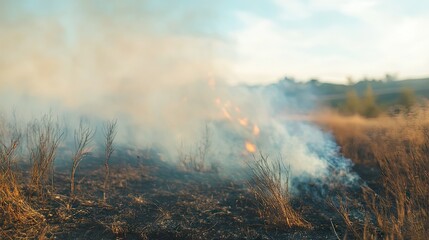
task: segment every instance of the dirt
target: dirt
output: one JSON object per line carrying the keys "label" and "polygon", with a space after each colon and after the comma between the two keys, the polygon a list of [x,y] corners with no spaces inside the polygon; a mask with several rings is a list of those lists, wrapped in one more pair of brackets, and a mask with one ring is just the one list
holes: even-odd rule
{"label": "dirt", "polygon": [[[326,201],[335,196],[334,192],[314,198],[312,193],[303,193],[293,199],[293,204],[312,225],[311,229],[271,226],[258,216],[257,203],[249,189],[247,180],[239,180],[223,176],[215,172],[200,172],[184,171],[176,165],[165,162],[155,152],[148,156],[123,150],[116,152],[110,164],[110,187],[106,204],[102,201],[104,172],[103,158],[91,157],[83,160],[77,172],[76,200],[71,201],[69,197],[69,165],[65,163],[56,166],[53,182],[53,187],[42,202],[35,196],[31,200],[36,209],[44,215],[49,226],[47,237],[58,239],[337,239],[336,234],[343,236],[346,229],[340,217]],[[358,195],[358,189],[341,189],[343,195],[347,190],[350,194]]]}

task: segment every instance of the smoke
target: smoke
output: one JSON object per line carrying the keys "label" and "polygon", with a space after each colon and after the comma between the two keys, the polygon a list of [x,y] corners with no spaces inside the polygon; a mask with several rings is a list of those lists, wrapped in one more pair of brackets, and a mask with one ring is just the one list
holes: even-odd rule
{"label": "smoke", "polygon": [[[72,126],[77,122],[78,116],[86,116],[96,122],[106,119],[118,119],[119,126],[117,139],[120,144],[142,147],[155,145],[163,148],[168,160],[176,162],[180,151],[194,151],[203,137],[210,137],[210,151],[207,158],[207,162],[218,163],[226,172],[246,165],[246,160],[259,151],[274,157],[280,154],[286,165],[290,167],[293,179],[305,176],[324,179],[336,172],[342,182],[352,181],[353,175],[349,173],[350,163],[339,156],[337,146],[331,137],[313,125],[293,118],[310,110],[314,97],[311,91],[287,80],[270,86],[231,86],[225,82],[231,73],[223,60],[230,49],[227,40],[219,38],[215,32],[208,33],[200,26],[210,26],[216,19],[216,14],[207,9],[189,9],[170,19],[162,8],[154,11],[138,1],[129,1],[98,6],[95,1],[65,1],[57,6],[34,12],[23,6],[3,3],[0,25],[0,69],[1,105],[4,112],[14,108],[24,121],[49,111],[57,113]],[[203,136],[204,129],[208,129],[210,134]]]}
{"label": "smoke", "polygon": [[[342,157],[339,152],[339,148],[332,135],[323,131],[317,126],[307,120],[307,116],[317,107],[317,94],[307,85],[285,79],[269,86],[238,86],[228,88],[232,101],[238,104],[240,112],[231,114],[230,124],[236,125],[239,129],[227,130],[236,133],[239,137],[231,138],[242,142],[241,148],[244,150],[245,142],[250,142],[255,146],[254,153],[258,158],[259,152],[272,159],[279,159],[290,169],[289,173],[292,180],[298,183],[308,181],[318,184],[333,184],[337,183],[352,186],[358,179],[357,175],[351,171],[352,164],[350,160]],[[247,119],[245,125],[239,119]],[[222,137],[231,139],[225,133]],[[258,130],[256,135],[254,131],[255,125]],[[244,153],[246,158],[248,154]]]}
{"label": "smoke", "polygon": [[[199,22],[201,26],[210,26],[213,18],[203,18],[212,15],[209,10],[191,8],[179,14],[161,7],[149,7],[150,2],[132,1],[124,1],[113,3],[102,3],[95,1],[59,1],[59,3],[37,5],[2,2],[0,21],[0,85],[5,99],[2,104],[7,108],[20,103],[19,108],[33,109],[37,106],[28,106],[35,102],[55,103],[57,109],[66,109],[83,114],[95,114],[103,118],[119,118],[145,130],[141,136],[122,136],[126,138],[138,138],[139,141],[152,140],[160,135],[156,130],[150,131],[146,129],[161,129],[178,128],[186,124],[195,124],[188,121],[193,118],[193,114],[202,110],[204,102],[189,101],[184,108],[186,97],[195,98],[207,91],[192,91],[188,86],[205,78],[212,73],[221,72],[222,65],[214,55],[224,48],[224,42],[189,23]],[[12,99],[6,98],[5,94],[11,95]]]}

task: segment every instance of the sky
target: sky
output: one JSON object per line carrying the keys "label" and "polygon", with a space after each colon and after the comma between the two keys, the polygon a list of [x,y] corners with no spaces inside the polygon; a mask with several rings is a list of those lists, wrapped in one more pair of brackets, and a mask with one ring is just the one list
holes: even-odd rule
{"label": "sky", "polygon": [[245,83],[254,84],[258,83],[267,84],[287,76],[304,81],[313,78],[328,82],[345,83],[348,77],[358,80],[364,77],[381,78],[387,73],[396,75],[400,78],[429,77],[429,1],[415,0],[226,0],[213,1],[199,0],[166,1],[154,0],[93,1],[75,0],[59,0],[55,1],[31,0],[12,1],[0,0],[0,83],[10,85],[22,84],[43,93],[50,87],[55,87],[59,94],[80,82],[91,83],[85,85],[85,89],[94,89],[107,82],[108,87],[114,88],[128,81],[130,90],[136,86],[135,81],[155,81],[168,83],[173,79],[179,82],[213,78],[232,84]]}

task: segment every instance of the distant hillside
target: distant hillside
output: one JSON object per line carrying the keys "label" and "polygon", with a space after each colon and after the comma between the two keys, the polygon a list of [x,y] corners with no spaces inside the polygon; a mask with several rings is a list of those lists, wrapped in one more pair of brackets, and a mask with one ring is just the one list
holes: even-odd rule
{"label": "distant hillside", "polygon": [[371,87],[377,99],[377,103],[381,105],[390,105],[394,104],[398,101],[400,94],[403,89],[412,89],[417,97],[418,98],[425,98],[429,99],[429,78],[423,78],[421,79],[413,79],[392,81],[370,80],[366,80],[358,82],[352,85],[336,84],[318,82],[314,80],[306,83],[306,85],[311,85],[314,90],[321,100],[332,106],[339,106],[344,102],[347,92],[353,90],[360,96],[362,96],[369,85]]}
{"label": "distant hillside", "polygon": [[316,105],[325,105],[340,109],[345,105],[347,93],[350,91],[355,91],[358,97],[362,98],[369,85],[372,88],[375,99],[375,103],[380,110],[385,110],[391,106],[398,104],[402,94],[405,89],[411,89],[417,101],[424,99],[429,99],[429,78],[401,80],[363,80],[353,84],[342,84],[324,83],[317,80],[312,80],[305,82],[296,81],[290,78],[285,78],[277,82],[267,85],[241,85],[238,87],[243,87],[251,91],[262,93],[273,98],[272,101],[277,110],[281,111],[286,103],[288,103],[288,109],[295,107],[294,111],[305,111],[312,108]]}

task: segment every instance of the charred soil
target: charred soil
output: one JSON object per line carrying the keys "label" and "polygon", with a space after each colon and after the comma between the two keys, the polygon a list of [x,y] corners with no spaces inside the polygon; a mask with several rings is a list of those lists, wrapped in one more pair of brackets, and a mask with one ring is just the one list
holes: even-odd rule
{"label": "charred soil", "polygon": [[[336,239],[336,234],[344,235],[345,228],[340,217],[327,203],[327,199],[316,199],[306,194],[292,199],[292,205],[311,224],[311,228],[284,227],[272,226],[259,217],[256,198],[249,189],[248,181],[221,176],[214,172],[186,172],[171,164],[164,162],[155,154],[149,158],[119,150],[112,159],[109,186],[106,203],[103,199],[103,158],[90,157],[82,163],[76,175],[76,186],[74,199],[69,198],[70,167],[66,164],[56,166],[52,185],[42,197],[31,194],[31,190],[23,187],[24,192],[33,208],[45,217],[43,229],[38,229],[39,233],[48,238],[67,239]],[[2,233],[5,239],[15,239],[18,229],[15,225],[2,225]],[[26,175],[26,166],[21,166],[22,172]]]}

